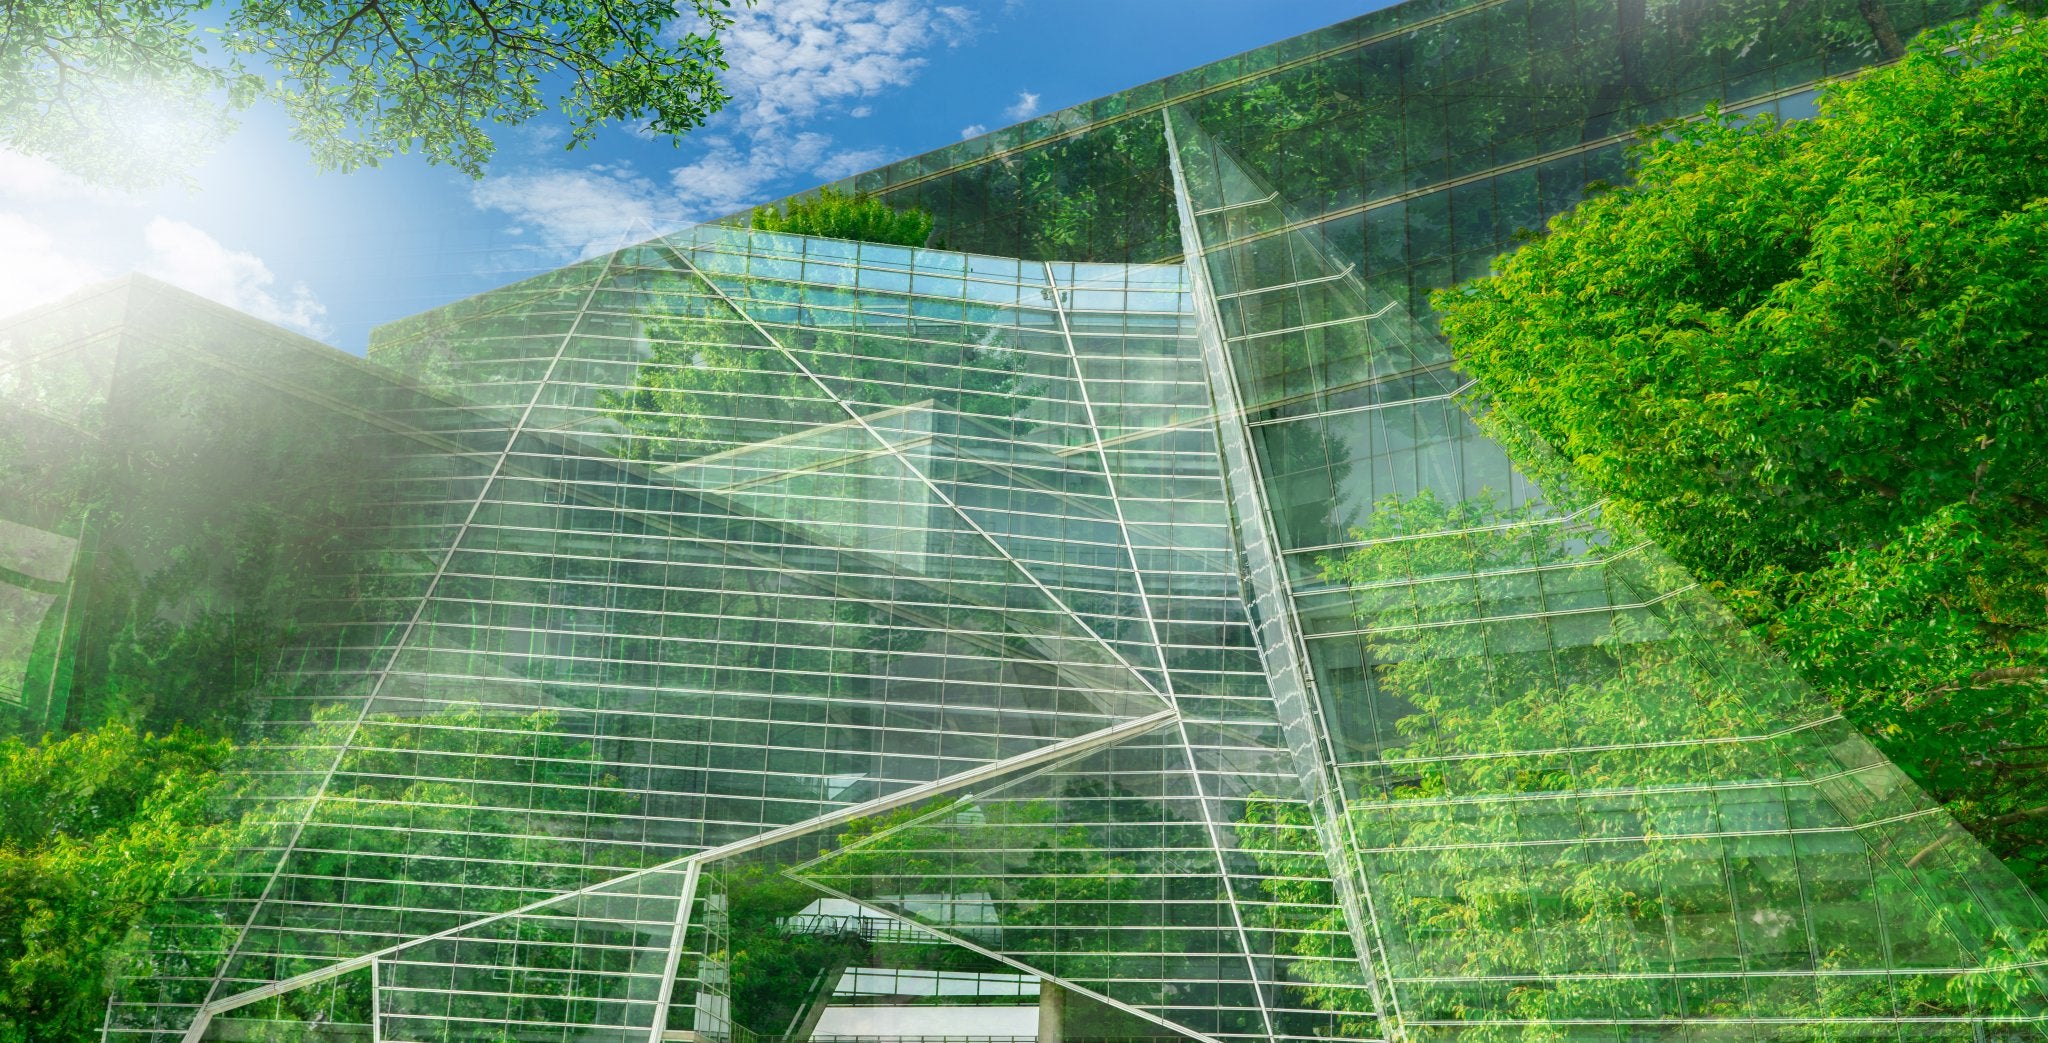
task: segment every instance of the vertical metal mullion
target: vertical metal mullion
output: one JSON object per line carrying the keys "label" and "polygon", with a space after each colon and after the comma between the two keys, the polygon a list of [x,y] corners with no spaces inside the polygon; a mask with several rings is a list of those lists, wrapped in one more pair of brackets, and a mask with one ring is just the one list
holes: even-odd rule
{"label": "vertical metal mullion", "polygon": [[1179,712],[1175,688],[1155,616],[1150,603],[1106,452],[1100,449],[1103,437],[1087,390],[1055,272],[1048,261],[1044,266],[1061,332],[1074,368],[1074,374],[1093,438],[1137,590],[1138,598],[1157,655],[1167,699],[1175,707],[1174,722],[1191,781],[1200,800],[1206,835],[1216,862],[1219,880],[1228,897],[1231,916],[1245,960],[1248,979],[1259,1002],[1259,1012],[1269,1040],[1276,1039],[1270,1009],[1274,1004],[1263,986],[1238,899],[1237,888],[1227,860],[1208,789],[1194,756],[1186,724]]}
{"label": "vertical metal mullion", "polygon": [[532,397],[513,424],[490,472],[481,479],[466,515],[449,540],[447,550],[392,647],[392,651],[363,700],[362,707],[339,743],[317,789],[307,798],[305,806],[249,914],[232,945],[226,949],[195,1020],[183,1037],[183,1043],[200,1043],[211,1019],[211,1005],[225,975],[273,892],[320,800],[326,795],[333,778],[404,651],[470,527],[503,470],[510,455],[568,347],[587,316],[590,305],[611,270],[617,251],[607,258],[593,278],[574,320],[561,338],[547,369],[536,383]]}
{"label": "vertical metal mullion", "polygon": [[[1277,590],[1274,624],[1281,629],[1280,648],[1268,650],[1266,639],[1256,641],[1270,679],[1274,672],[1270,657],[1277,654],[1296,659],[1292,671],[1303,688],[1301,710],[1315,746],[1301,753],[1309,758],[1317,792],[1310,797],[1321,806],[1330,834],[1320,825],[1316,830],[1368,987],[1381,1014],[1400,1020],[1399,1001],[1370,889],[1353,876],[1349,856],[1359,850],[1343,805],[1342,788],[1329,776],[1326,732],[1313,693],[1309,691],[1305,651],[1284,585],[1284,564],[1274,552],[1266,497],[1208,271],[1207,253],[1202,240],[1172,122],[1178,106],[1169,106],[1161,112],[1186,264],[1194,282],[1196,315],[1213,396],[1220,399],[1217,411],[1218,430],[1227,470],[1233,453],[1242,458],[1251,488],[1243,491],[1252,501],[1251,509],[1240,512],[1232,497],[1233,520],[1252,527],[1254,540],[1237,540],[1247,552],[1255,545],[1265,551]],[[1250,568],[1256,588],[1258,568]],[[1262,629],[1254,618],[1254,637]]]}
{"label": "vertical metal mullion", "polygon": [[655,1004],[649,1036],[650,1043],[660,1043],[665,1032],[685,939],[690,926],[692,908],[700,876],[700,859],[694,858],[685,863],[683,882],[681,886],[670,946],[665,958],[663,974]]}
{"label": "vertical metal mullion", "polygon": [[370,964],[371,1029],[372,1035],[371,1043],[384,1043],[384,1037],[381,1030],[382,1003],[381,998],[382,960],[373,958]]}

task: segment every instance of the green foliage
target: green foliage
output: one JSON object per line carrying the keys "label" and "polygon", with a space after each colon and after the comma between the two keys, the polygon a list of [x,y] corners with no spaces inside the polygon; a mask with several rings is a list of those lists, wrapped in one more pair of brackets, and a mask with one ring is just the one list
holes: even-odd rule
{"label": "green foliage", "polygon": [[162,916],[168,902],[197,892],[228,847],[234,831],[209,810],[228,745],[183,729],[161,736],[114,724],[32,746],[17,739],[0,740],[0,1041],[51,1043],[97,1039],[109,988],[139,940],[137,928]]}
{"label": "green foliage", "polygon": [[[1926,808],[1916,791],[1884,781],[1888,767],[1862,766],[1871,797],[1841,804],[1822,786],[1772,780],[1837,769],[1826,757],[1856,761],[1856,743],[1807,726],[1783,742],[1743,741],[1752,736],[1790,734],[1814,717],[1805,688],[1713,600],[1687,590],[1684,573],[1645,546],[1626,520],[1602,519],[1602,529],[1497,506],[1487,494],[1449,504],[1429,494],[1380,500],[1359,536],[1367,545],[1322,562],[1324,577],[1350,590],[1367,637],[1374,686],[1385,706],[1402,708],[1382,766],[1356,777],[1350,831],[1372,868],[1376,909],[1396,968],[1443,968],[1449,979],[1404,993],[1406,1016],[1501,1021],[1478,1039],[1551,1039],[1555,1022],[1590,1018],[1722,1017],[1767,1016],[1821,1020],[1890,1015],[2009,1018],[2033,1003],[2039,988],[2018,965],[2039,958],[2048,940],[2029,928],[2026,896],[2015,920],[1989,887],[1969,889],[1960,880],[1995,880],[1997,869],[1956,851],[1915,872],[1937,827],[1885,827],[1884,820]],[[1516,600],[1515,580],[1541,572],[1582,576],[1568,590],[1600,585],[1604,602],[1642,608],[1559,616],[1531,629],[1501,618],[1495,602]],[[1823,975],[1768,997],[1752,996],[1733,972],[1762,967]],[[1824,973],[1897,967],[1903,953],[1918,966],[1988,968],[1975,974],[1932,971],[1878,976]],[[1847,824],[1861,823],[1848,842],[1784,836],[1783,829]],[[1251,846],[1269,871],[1283,870],[1302,844]],[[1514,980],[1495,991],[1457,984],[1464,977]],[[1671,974],[1685,975],[1682,995],[1659,991]]]}
{"label": "green foliage", "polygon": [[866,963],[869,947],[858,934],[803,933],[786,930],[776,921],[794,915],[823,895],[819,891],[782,873],[778,866],[740,865],[722,870],[719,885],[726,901],[729,936],[725,952],[713,954],[729,961],[731,1010],[734,1021],[758,1033],[781,1034],[821,988],[829,989],[833,982],[817,980],[846,966]]}
{"label": "green foliage", "polygon": [[[787,862],[733,862],[707,868],[704,890],[719,897],[725,916],[712,916],[713,960],[727,964],[731,1017],[747,1030],[772,1035],[783,1032],[836,979],[820,981],[821,976],[848,966],[968,970],[1000,970],[992,960],[946,942],[873,941],[858,934],[791,929],[780,922],[828,895],[790,874]],[[845,848],[952,806],[957,798],[950,796],[849,822],[830,846]],[[902,872],[886,855],[847,855],[864,867],[879,872]],[[798,851],[796,857],[821,852]]]}
{"label": "green foliage", "polygon": [[1636,182],[1590,200],[1498,266],[1495,276],[1433,298],[1461,361],[1503,408],[1487,421],[1498,434],[1555,450],[1556,466],[1525,457],[1537,471],[1570,468],[1720,593],[1885,750],[2038,887],[2048,880],[2048,699],[2048,389],[2048,93],[2048,23],[1994,11],[1974,23],[1925,36],[1902,61],[1824,90],[1818,120],[1786,125],[1725,117],[1661,128],[1636,150]]}
{"label": "green foliage", "polygon": [[[296,875],[298,900],[352,908],[352,923],[400,936],[427,935],[591,886],[643,866],[626,846],[588,843],[604,821],[630,820],[647,813],[643,802],[598,763],[592,740],[568,733],[557,711],[512,712],[463,707],[405,716],[373,716],[356,725],[356,707],[340,703],[317,711],[311,724],[246,743],[237,759],[236,781],[250,787],[251,804],[243,873],[259,878],[269,872],[292,823],[304,818],[304,837],[326,838],[295,851],[288,871]],[[295,990],[239,1008],[232,1017],[249,1022],[268,1039],[290,1040],[300,1026],[369,1025],[372,1007],[367,980],[345,976],[320,988]],[[511,960],[545,961],[562,947],[591,939],[590,926],[544,915],[520,921],[520,937],[531,947]],[[318,779],[342,742],[352,742],[326,787],[313,794],[280,796],[257,780],[289,774]],[[456,1016],[492,1018],[498,1001],[486,992],[456,995],[448,1009]],[[460,779],[422,778],[422,763],[459,759],[466,767]],[[219,913],[204,903],[189,903],[152,923],[169,924]],[[165,928],[153,960],[182,961],[176,928]],[[535,1017],[553,1016],[545,1004],[567,1004],[566,998],[533,999]],[[407,837],[399,851],[379,849],[378,835]],[[159,961],[144,976],[171,974]],[[256,819],[273,831],[260,837]]]}
{"label": "green foliage", "polygon": [[[236,0],[216,27],[202,23],[213,0],[53,0],[6,4],[0,42],[0,142],[54,160],[83,177],[115,185],[145,185],[184,168],[232,126],[231,114],[264,97],[281,104],[319,168],[347,171],[413,151],[477,177],[494,152],[485,124],[517,125],[556,105],[571,121],[571,146],[586,143],[606,122],[645,119],[656,134],[679,135],[698,127],[729,99],[716,77],[726,67],[718,34],[731,23],[730,0],[495,0],[491,4],[401,0]],[[673,32],[679,13],[700,28]]]}
{"label": "green foliage", "polygon": [[[991,919],[936,925],[1007,952],[1042,954],[1044,969],[1067,981],[1112,992],[1151,956],[1206,951],[1221,923],[1203,923],[1199,915],[1228,916],[1208,835],[1201,824],[1180,818],[1170,803],[1134,793],[1124,782],[1076,773],[1041,778],[1030,791],[929,805],[870,824],[854,823],[841,838],[848,845],[803,870],[803,876],[857,898],[884,903],[942,896],[969,908],[985,904]],[[1161,897],[1194,911],[1177,918],[1162,910]]]}
{"label": "green foliage", "polygon": [[812,196],[788,201],[779,208],[767,205],[753,210],[749,227],[762,231],[916,247],[928,246],[935,220],[928,211],[915,207],[900,211],[866,193],[849,195],[824,187]]}
{"label": "green foliage", "polygon": [[[670,461],[691,459],[728,450],[774,453],[780,443],[803,443],[819,448],[849,437],[848,445],[867,445],[868,435],[843,431],[852,419],[835,397],[877,423],[879,411],[901,408],[931,415],[924,423],[952,423],[942,413],[961,413],[960,426],[1007,433],[1007,422],[1032,404],[1034,383],[1025,372],[1026,354],[990,340],[979,326],[934,323],[919,332],[935,338],[949,334],[960,341],[949,350],[895,336],[862,336],[864,295],[846,290],[836,299],[815,288],[806,289],[812,306],[799,320],[806,328],[778,327],[773,335],[819,379],[813,381],[723,302],[683,295],[708,291],[687,283],[670,298],[671,313],[648,320],[649,357],[638,367],[630,392],[599,391],[596,402],[634,436],[616,450],[627,459]],[[722,287],[724,292],[773,303],[792,288],[765,278]]]}
{"label": "green foliage", "polygon": [[[1240,848],[1251,853],[1263,876],[1259,885],[1266,899],[1278,905],[1265,908],[1291,930],[1283,935],[1283,955],[1303,958],[1289,964],[1290,987],[1308,1007],[1340,1013],[1336,1035],[1340,1038],[1366,1039],[1386,1035],[1386,1027],[1377,1019],[1353,1013],[1361,1003],[1361,983],[1345,972],[1360,965],[1349,943],[1347,921],[1328,878],[1331,869],[1317,841],[1311,807],[1254,792],[1248,799],[1235,829]],[[1288,914],[1307,914],[1296,920]]]}

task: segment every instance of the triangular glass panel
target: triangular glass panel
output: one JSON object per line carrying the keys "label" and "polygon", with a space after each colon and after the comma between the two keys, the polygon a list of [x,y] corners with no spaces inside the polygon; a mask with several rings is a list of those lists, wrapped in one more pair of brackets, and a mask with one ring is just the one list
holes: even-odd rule
{"label": "triangular glass panel", "polygon": [[677,866],[634,874],[572,895],[527,907],[377,957],[378,1040],[393,1043],[440,1043],[457,1040],[530,1040],[572,1038],[598,1043],[639,1043],[650,1038],[672,967],[671,953],[684,926],[683,906],[692,875],[686,867]]}
{"label": "triangular glass panel", "polygon": [[[1169,1037],[1172,1031],[1150,1019],[1091,1007],[1088,997],[1068,998],[1066,985],[1050,981],[1003,950],[1007,925],[988,894],[955,899],[935,892],[908,903],[920,911],[948,910],[947,930],[936,930],[900,910],[816,886],[805,870],[835,850],[857,849],[870,839],[945,816],[976,801],[969,793],[996,791],[1043,768],[1042,757],[1007,770],[994,770],[910,802],[876,805],[869,814],[834,819],[708,860],[701,867],[698,911],[688,948],[698,967],[678,982],[668,1027],[693,1031],[716,1043],[762,1038],[817,1039],[948,1037],[1029,1039],[1039,1034],[1043,1017],[1059,1018],[1061,1003],[1072,1000],[1077,1023],[1091,1010],[1129,1036]],[[1057,764],[1093,756],[1077,752],[1049,762]]]}
{"label": "triangular glass panel", "polygon": [[376,1001],[372,969],[366,967],[214,1015],[200,1038],[205,1043],[378,1043],[380,1038],[373,1028]]}
{"label": "triangular glass panel", "polygon": [[1169,731],[1079,757],[998,787],[964,796],[955,805],[875,832],[791,872],[808,882],[1186,1030],[1209,1037],[1269,1035],[1268,1007],[1240,925],[1195,782]]}
{"label": "triangular glass panel", "polygon": [[1030,266],[1007,288],[1005,306],[969,300],[961,255],[926,252],[883,260],[884,267],[852,269],[817,258],[799,265],[773,256],[735,256],[730,243],[683,247],[727,301],[734,301],[841,403],[855,423],[881,438],[931,486],[933,499],[953,507],[974,530],[1046,588],[1068,611],[1156,685],[1159,668],[1111,489],[1090,446],[1097,437],[1085,393],[1076,378],[1071,340],[1063,333],[1043,266]]}

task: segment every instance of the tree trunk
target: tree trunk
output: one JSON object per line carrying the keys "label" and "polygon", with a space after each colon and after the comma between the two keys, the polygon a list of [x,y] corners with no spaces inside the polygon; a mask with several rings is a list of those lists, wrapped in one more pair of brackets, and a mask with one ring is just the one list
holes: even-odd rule
{"label": "tree trunk", "polygon": [[1858,10],[1870,28],[1886,59],[1897,59],[1905,54],[1905,48],[1881,0],[1858,0]]}

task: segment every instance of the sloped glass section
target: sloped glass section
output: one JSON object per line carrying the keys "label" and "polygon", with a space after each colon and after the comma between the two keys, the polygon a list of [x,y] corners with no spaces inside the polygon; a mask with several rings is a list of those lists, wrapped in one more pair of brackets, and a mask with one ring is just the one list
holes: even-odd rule
{"label": "sloped glass section", "polygon": [[[221,934],[230,957],[192,986],[191,1004],[217,1001],[650,867],[1166,710],[1155,666],[1148,678],[961,507],[935,473],[933,448],[889,443],[878,432],[952,421],[930,401],[859,413],[791,364],[794,356],[660,244],[616,254],[583,292],[592,304],[558,336],[546,367],[533,371],[533,345],[520,340],[507,379],[530,387],[494,452],[460,458],[482,465],[483,479],[423,474],[417,499],[398,503],[399,530],[449,534],[441,553],[377,559],[364,568],[363,588],[394,595],[356,600],[355,635],[389,651],[342,660],[318,644],[297,656],[295,679],[267,701],[276,719],[247,755],[250,799],[275,802],[275,825]],[[466,380],[485,381],[486,348],[459,345],[463,322],[482,322],[491,344],[523,305],[541,307],[548,323],[562,296],[518,289],[508,307],[457,308],[456,326],[421,329],[434,358],[461,356]],[[689,363],[661,361],[664,345],[689,352]],[[1115,583],[1134,588],[1128,553]]]}
{"label": "sloped glass section", "polygon": [[380,1038],[374,1028],[376,1006],[374,969],[367,967],[215,1015],[199,1038],[205,1043],[373,1043]]}
{"label": "sloped glass section", "polygon": [[[1616,173],[1629,128],[1706,100],[1797,113],[1815,81],[1878,61],[1883,37],[1961,12],[1955,3],[1606,5],[1536,0],[1399,6],[849,180],[937,214],[948,250],[868,245],[709,226],[659,237],[380,330],[370,363],[225,349],[251,325],[122,307],[0,324],[0,459],[9,489],[63,490],[78,445],[215,445],[221,467],[126,484],[129,516],[181,521],[123,527],[26,496],[1,510],[0,711],[19,721],[71,706],[123,619],[294,621],[293,641],[256,657],[164,656],[152,661],[235,664],[234,694],[256,708],[233,792],[262,828],[235,873],[156,932],[108,1017],[110,1039],[370,1029],[388,1039],[650,1039],[663,1032],[719,1043],[1027,1034],[963,1029],[962,994],[1008,1009],[1032,986],[1065,1040],[1195,1035],[1213,1040],[2029,1038],[2041,1025],[2039,904],[1594,499],[1534,484],[1469,419],[1470,389],[1429,327],[1426,291],[1481,273],[1512,236]],[[159,600],[127,598],[163,546],[233,563],[224,543],[155,541],[175,528],[228,534],[249,518],[306,536],[308,593],[287,614],[255,572],[223,597],[164,572]]]}
{"label": "sloped glass section", "polygon": [[394,1043],[447,1043],[465,1040],[531,1040],[642,1041],[650,1038],[663,1001],[695,874],[683,865],[640,873],[399,948],[377,959],[378,1040]]}
{"label": "sloped glass section", "polygon": [[[1709,1019],[1734,1023],[1860,1017],[1999,1025],[2039,1017],[2044,1009],[2040,904],[1859,735],[1823,707],[1727,615],[1649,548],[1586,553],[1612,535],[1553,523],[1404,541],[1379,571],[1385,545],[1363,547],[1344,561],[1363,623],[1383,621],[1372,609],[1394,601],[1400,621],[1363,633],[1380,687],[1412,704],[1380,758],[1354,767],[1353,829],[1381,919],[1405,1012],[1418,1021],[1462,1022],[1481,1002],[1517,1021]],[[1578,563],[1604,581],[1547,610],[1536,588],[1512,612],[1491,616],[1483,578]],[[1454,573],[1466,589],[1434,598],[1413,588]],[[1404,506],[1411,520],[1430,506],[1414,499]],[[1433,925],[1449,916],[1465,926],[1454,933]],[[1375,585],[1398,570],[1399,586]]]}
{"label": "sloped glass section", "polygon": [[[667,239],[720,299],[744,311],[764,340],[780,346],[805,375],[795,382],[823,389],[843,405],[853,423],[894,449],[962,525],[995,546],[1129,665],[1158,687],[1157,648],[1142,633],[1144,615],[1099,460],[1083,454],[1092,436],[1072,350],[1047,266],[1010,263],[999,271],[964,255],[887,246],[763,237],[741,240],[750,253],[736,257],[734,237],[701,231]],[[1134,316],[1129,335],[1183,336],[1180,294],[1161,292],[1156,316]],[[1097,306],[1124,306],[1121,293]]]}
{"label": "sloped glass section", "polygon": [[[903,806],[827,822],[766,844],[706,858],[701,867],[699,915],[692,928],[697,972],[678,981],[668,1024],[717,1043],[750,1043],[759,1039],[1034,1036],[1039,1032],[1040,983],[1038,977],[981,951],[999,929],[987,904],[962,914],[982,921],[965,946],[893,914],[820,889],[802,878],[799,869],[822,853],[957,804],[963,791],[956,788]],[[987,773],[969,788],[1023,774],[1019,771]]]}
{"label": "sloped glass section", "polygon": [[[1355,866],[1380,954],[1389,1016],[1410,1036],[1560,1034],[1575,1038],[1693,1038],[1700,1032],[1810,1036],[2035,1032],[2048,1006],[2043,906],[1655,547],[1600,512],[1598,499],[1568,488],[1537,489],[1465,412],[1486,405],[1412,323],[1303,231],[1299,214],[1183,110],[1170,110],[1189,240],[1215,298],[1214,335],[1231,387],[1244,396],[1245,429],[1284,566],[1252,573],[1293,631],[1268,644],[1304,644],[1344,797],[1342,864]],[[1325,489],[1346,490],[1317,517],[1287,511]],[[1523,436],[1516,452],[1543,452]]]}
{"label": "sloped glass section", "polygon": [[[880,830],[792,872],[801,879],[1183,1029],[1210,1038],[1268,1035],[1271,1001],[1261,994],[1271,976],[1256,966],[1264,956],[1249,950],[1204,803],[1173,730],[1084,756],[989,790],[964,796],[953,806]],[[1292,913],[1313,921],[1318,911],[1298,906]]]}

